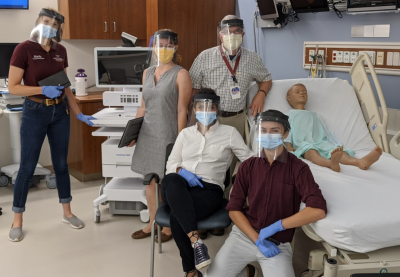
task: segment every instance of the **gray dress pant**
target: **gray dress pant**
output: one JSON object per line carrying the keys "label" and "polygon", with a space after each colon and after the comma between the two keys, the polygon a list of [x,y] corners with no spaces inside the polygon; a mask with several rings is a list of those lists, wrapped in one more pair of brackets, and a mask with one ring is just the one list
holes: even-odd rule
{"label": "gray dress pant", "polygon": [[260,264],[264,277],[295,277],[292,263],[292,251],[290,243],[284,243],[279,246],[281,253],[272,258],[268,258],[263,255],[258,248],[238,227],[234,225],[232,231],[222,247],[217,254],[207,271],[205,277],[246,277],[247,275],[246,265],[256,261]]}

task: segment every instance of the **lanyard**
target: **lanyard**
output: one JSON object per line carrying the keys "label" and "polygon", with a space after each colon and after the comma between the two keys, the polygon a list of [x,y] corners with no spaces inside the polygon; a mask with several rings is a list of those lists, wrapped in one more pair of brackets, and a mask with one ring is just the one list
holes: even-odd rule
{"label": "lanyard", "polygon": [[223,59],[231,74],[232,74],[231,78],[232,77],[234,83],[238,83],[235,75],[237,68],[238,67],[241,55],[239,53],[239,55],[236,60],[235,65],[233,70],[228,61],[222,50],[222,45],[220,45],[220,52]]}

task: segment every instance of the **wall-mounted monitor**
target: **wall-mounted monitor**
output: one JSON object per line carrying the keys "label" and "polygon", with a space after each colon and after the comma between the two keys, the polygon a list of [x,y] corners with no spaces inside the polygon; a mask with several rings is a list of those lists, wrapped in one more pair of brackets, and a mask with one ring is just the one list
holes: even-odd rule
{"label": "wall-mounted monitor", "polygon": [[94,50],[96,87],[117,88],[142,88],[142,79],[144,70],[149,67],[152,53],[149,48],[145,47],[96,47]]}
{"label": "wall-mounted monitor", "polygon": [[15,48],[18,44],[19,43],[0,43],[0,79],[8,78],[10,63],[11,58]]}
{"label": "wall-mounted monitor", "polygon": [[328,1],[326,0],[291,0],[291,5],[293,9],[296,13],[301,13],[318,12],[322,12],[329,11]]}
{"label": "wall-mounted monitor", "polygon": [[270,19],[277,18],[278,16],[278,12],[277,12],[275,0],[257,0],[257,2],[260,14],[260,17],[265,20],[266,19]]}
{"label": "wall-mounted monitor", "polygon": [[347,9],[348,13],[365,12],[385,12],[396,11],[398,3],[397,5],[398,0],[348,0],[347,3]]}
{"label": "wall-mounted monitor", "polygon": [[0,0],[0,9],[29,9],[29,0]]}

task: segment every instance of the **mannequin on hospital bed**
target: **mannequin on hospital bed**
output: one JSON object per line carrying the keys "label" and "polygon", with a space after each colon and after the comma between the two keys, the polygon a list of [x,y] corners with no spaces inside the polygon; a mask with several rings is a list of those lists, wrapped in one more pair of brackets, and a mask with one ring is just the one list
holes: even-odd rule
{"label": "mannequin on hospital bed", "polygon": [[331,168],[333,171],[340,172],[340,164],[351,165],[356,166],[363,170],[367,169],[381,157],[382,150],[378,145],[367,155],[360,159],[354,158],[354,151],[349,149],[343,149],[342,145],[329,130],[319,116],[314,112],[304,110],[308,99],[307,90],[303,84],[295,84],[287,91],[287,100],[293,109],[289,113],[289,120],[291,127],[290,135],[285,140],[286,148],[299,158],[304,158],[320,166]]}

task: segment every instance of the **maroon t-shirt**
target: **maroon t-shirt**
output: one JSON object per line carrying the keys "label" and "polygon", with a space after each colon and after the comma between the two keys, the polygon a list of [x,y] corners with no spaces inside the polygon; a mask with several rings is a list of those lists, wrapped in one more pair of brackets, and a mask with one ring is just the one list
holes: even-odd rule
{"label": "maroon t-shirt", "polygon": [[[28,40],[19,44],[15,49],[10,62],[10,65],[18,67],[25,70],[23,77],[24,84],[28,86],[39,86],[37,82],[65,69],[68,65],[67,53],[65,47],[58,43],[53,42],[49,52],[46,52],[39,44]],[[41,94],[34,97],[47,98]]]}
{"label": "maroon t-shirt", "polygon": [[[304,202],[307,207],[319,208],[327,212],[326,202],[317,183],[315,181],[308,165],[284,149],[281,155],[270,165],[268,161],[264,158],[253,157],[248,159],[241,164],[238,170],[233,188],[231,193],[229,202],[226,209],[232,211],[242,211],[249,221],[253,228],[260,230],[280,220],[291,216],[298,212],[300,207],[300,203]],[[279,232],[272,237],[283,243],[292,241],[294,229]],[[249,205],[245,207],[246,197],[248,197]]]}

